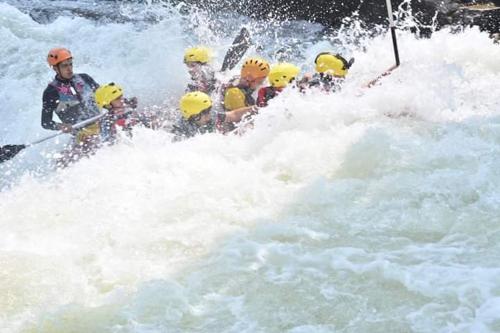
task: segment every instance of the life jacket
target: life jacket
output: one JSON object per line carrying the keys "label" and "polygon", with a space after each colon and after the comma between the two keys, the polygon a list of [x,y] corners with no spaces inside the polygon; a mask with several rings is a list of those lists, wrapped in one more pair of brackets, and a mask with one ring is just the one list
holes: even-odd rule
{"label": "life jacket", "polygon": [[76,74],[69,80],[62,80],[54,79],[49,85],[55,88],[58,93],[58,104],[55,111],[56,113],[63,123],[75,124],[82,121],[95,116],[100,113],[94,99],[94,92],[97,87],[94,87],[91,83],[86,81],[81,74]]}
{"label": "life jacket", "polygon": [[212,133],[216,131],[216,124],[214,120],[210,121],[207,125],[199,126],[195,123],[181,118],[177,123],[172,126],[171,132],[175,135],[173,141],[178,141],[195,136],[199,134]]}
{"label": "life jacket", "polygon": [[132,127],[140,122],[137,116],[133,111],[134,107],[125,106],[124,111],[118,113],[114,110],[109,110],[108,114],[101,122],[101,137],[102,141],[109,142],[113,143],[115,140],[119,131],[121,130],[125,132],[128,136],[132,137]]}
{"label": "life jacket", "polygon": [[189,82],[187,87],[186,92],[202,91],[208,94],[212,93],[215,89],[217,84],[217,80],[215,78],[215,74],[212,68],[208,66],[203,66],[205,67],[200,68],[199,72],[191,76],[191,82]]}
{"label": "life jacket", "polygon": [[223,92],[222,100],[223,102],[223,106],[226,111],[231,111],[240,108],[255,105],[255,100],[252,95],[254,90],[239,84],[239,78],[237,77],[229,82],[229,84],[223,86],[222,92]]}
{"label": "life jacket", "polygon": [[92,145],[98,141],[98,137],[101,133],[101,131],[100,127],[98,123],[94,123],[87,126],[77,131],[75,136],[75,140],[77,144],[87,144],[92,141]]}
{"label": "life jacket", "polygon": [[259,89],[258,93],[257,102],[257,106],[262,107],[263,107],[267,106],[268,102],[268,101],[277,96],[279,92],[280,92],[284,89],[282,88],[276,88],[272,86],[267,86],[269,87],[264,87]]}
{"label": "life jacket", "polygon": [[[96,104],[94,98],[94,90],[97,88],[90,82],[86,81],[82,75],[78,74],[74,74],[70,80],[62,80],[54,79],[49,85],[55,88],[58,94],[58,104],[55,112],[63,123],[75,124],[95,116],[100,113],[99,109]],[[77,131],[75,135],[76,144],[86,144],[90,141],[95,141],[94,139],[100,134],[101,130],[98,122],[87,126]]]}

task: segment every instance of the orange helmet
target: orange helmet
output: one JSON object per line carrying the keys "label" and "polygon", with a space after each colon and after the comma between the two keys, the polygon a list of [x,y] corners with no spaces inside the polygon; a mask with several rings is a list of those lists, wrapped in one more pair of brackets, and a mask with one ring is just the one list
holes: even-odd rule
{"label": "orange helmet", "polygon": [[68,49],[64,48],[54,48],[49,51],[47,58],[49,65],[54,66],[65,60],[72,58],[72,54],[71,53]]}
{"label": "orange helmet", "polygon": [[241,77],[248,77],[250,76],[255,79],[264,78],[269,74],[270,67],[267,61],[261,58],[251,58],[246,60],[241,69]]}

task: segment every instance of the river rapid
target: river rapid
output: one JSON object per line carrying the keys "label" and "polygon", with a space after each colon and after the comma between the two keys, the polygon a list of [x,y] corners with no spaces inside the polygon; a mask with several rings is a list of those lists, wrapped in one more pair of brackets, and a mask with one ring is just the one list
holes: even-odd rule
{"label": "river rapid", "polygon": [[287,59],[300,65],[304,73],[311,70],[317,52],[334,49],[356,59],[342,92],[328,95],[314,90],[303,95],[291,89],[276,97],[255,119],[253,128],[240,135],[208,134],[174,144],[168,132],[138,127],[133,135],[65,169],[56,171],[52,158],[66,140],[62,138],[29,148],[0,166],[0,332],[142,332],[372,332],[500,332],[500,46],[476,29],[438,31],[426,40],[404,30],[397,31],[402,65],[370,90],[361,87],[394,63],[390,34],[372,35],[351,21],[346,29],[322,38],[320,26],[301,22],[267,24],[229,16],[214,23],[195,12],[187,14],[178,8],[160,7],[162,18],[157,24],[97,22],[77,17],[61,17],[43,26],[11,5],[0,3],[0,101],[0,144],[26,143],[51,133],[40,128],[41,95],[53,74],[44,61],[49,48],[63,44],[74,52],[75,71],[87,73],[101,83],[114,81],[124,87],[126,95],[139,97],[140,107],[172,113],[188,79],[181,57],[185,48],[198,43],[213,44],[218,66],[243,20],[260,46],[251,48],[248,55],[261,54],[272,60]]}

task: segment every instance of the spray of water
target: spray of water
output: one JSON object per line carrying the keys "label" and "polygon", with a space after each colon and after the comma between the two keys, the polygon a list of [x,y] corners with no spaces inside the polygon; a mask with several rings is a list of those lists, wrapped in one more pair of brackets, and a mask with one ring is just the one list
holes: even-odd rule
{"label": "spray of water", "polygon": [[[370,331],[399,332],[497,332],[499,325],[499,207],[500,97],[496,88],[500,83],[500,48],[475,28],[456,33],[443,30],[424,40],[402,30],[398,35],[403,66],[369,90],[361,86],[394,63],[389,34],[360,38],[357,48],[341,42],[352,38],[351,28],[345,33],[314,41],[308,36],[296,35],[300,55],[289,55],[309,71],[314,53],[340,45],[357,60],[341,93],[326,95],[315,90],[302,94],[290,89],[271,101],[242,136],[209,134],[174,144],[170,133],[138,128],[133,138],[101,150],[67,169],[42,173],[43,177],[13,170],[26,167],[29,152],[2,167],[3,177],[17,181],[0,193],[0,314],[0,329],[6,332],[366,332]],[[42,61],[47,47],[64,42],[79,56],[75,61],[79,70],[93,74],[100,82],[114,80],[150,105],[163,103],[167,95],[179,96],[186,78],[181,64],[183,48],[195,41],[211,40],[211,34],[200,32],[193,37],[179,27],[181,16],[173,15],[159,24],[138,30],[132,25],[97,25],[83,19],[60,19],[47,26],[38,26],[12,8],[2,4],[1,33],[11,51],[34,59],[23,65],[6,51],[2,55],[2,98],[12,111],[2,116],[2,138],[24,140],[40,132],[32,96],[39,96],[51,74]],[[275,53],[274,44],[263,50],[271,58]]]}

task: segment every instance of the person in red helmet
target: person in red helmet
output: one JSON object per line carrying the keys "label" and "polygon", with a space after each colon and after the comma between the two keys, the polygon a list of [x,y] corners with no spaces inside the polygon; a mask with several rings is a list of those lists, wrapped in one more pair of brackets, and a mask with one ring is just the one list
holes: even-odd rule
{"label": "person in red helmet", "polygon": [[[75,143],[80,146],[84,151],[88,151],[98,143],[100,130],[98,122],[77,131],[73,130],[72,125],[90,118],[99,115],[100,111],[94,100],[94,92],[99,86],[93,78],[86,74],[75,74],[73,71],[73,57],[70,51],[65,48],[53,48],[48,52],[47,61],[56,74],[54,79],[46,88],[43,93],[43,102],[41,122],[42,127],[49,130],[60,130],[64,132],[74,134],[75,138]],[[55,112],[61,122],[56,122],[52,119]]]}

